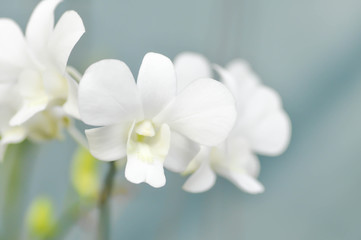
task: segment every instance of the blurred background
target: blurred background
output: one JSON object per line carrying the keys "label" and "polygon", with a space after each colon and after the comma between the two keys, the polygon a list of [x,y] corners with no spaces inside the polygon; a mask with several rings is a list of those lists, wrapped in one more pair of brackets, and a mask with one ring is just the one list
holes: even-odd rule
{"label": "blurred background", "polygon": [[[240,57],[250,62],[265,84],[277,90],[282,97],[285,108],[292,120],[293,129],[292,140],[288,149],[282,156],[270,158],[260,156],[262,166],[260,179],[266,188],[265,193],[253,196],[242,192],[226,180],[219,178],[214,188],[204,194],[192,194],[184,192],[181,187],[185,179],[175,174],[167,172],[167,185],[160,189],[154,189],[146,185],[132,185],[125,182],[122,171],[118,172],[117,181],[128,188],[127,195],[118,197],[112,203],[112,239],[233,239],[252,240],[275,239],[327,239],[332,240],[361,238],[361,76],[361,2],[357,0],[196,0],[169,1],[165,0],[142,1],[118,0],[65,0],[56,10],[57,19],[65,10],[73,9],[77,11],[83,19],[87,31],[72,53],[69,63],[82,72],[93,62],[106,58],[116,58],[127,62],[136,75],[145,52],[154,51],[172,58],[182,51],[194,51],[202,53],[212,61],[221,64]],[[56,215],[64,207],[69,186],[71,158],[76,145],[72,139],[68,138],[63,142],[56,141],[40,146],[35,159],[31,177],[26,186],[21,200],[24,211],[36,196],[45,194],[51,197],[56,207]],[[37,0],[0,0],[0,17],[12,17],[24,29]],[[80,223],[72,229],[65,239],[93,239],[91,233]],[[4,167],[0,167],[0,189],[3,196],[5,174]]]}

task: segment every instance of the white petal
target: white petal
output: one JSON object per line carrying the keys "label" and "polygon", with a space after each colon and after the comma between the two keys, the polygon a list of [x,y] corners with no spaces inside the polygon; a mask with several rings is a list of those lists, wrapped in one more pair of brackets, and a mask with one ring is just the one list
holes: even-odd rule
{"label": "white petal", "polygon": [[165,122],[170,126],[172,130],[179,132],[192,140],[198,143],[208,146],[216,145],[223,141],[228,135],[234,124],[236,117],[235,103],[232,95],[224,85],[212,79],[199,79],[190,84],[182,91],[180,93],[172,103],[153,120],[156,122]]}
{"label": "white petal", "polygon": [[242,190],[249,193],[254,194],[258,194],[264,192],[264,186],[256,179],[247,174],[235,172],[230,172],[228,179],[231,181],[238,187]]}
{"label": "white petal", "polygon": [[[232,74],[232,72],[221,67],[217,65],[214,65],[214,68],[220,76],[222,81],[228,88],[232,93],[236,99],[237,104],[237,108],[239,112],[243,111],[244,107],[247,103],[249,99],[254,93],[258,88],[259,82],[254,74],[251,70],[245,69],[243,73],[237,74]],[[237,67],[234,68],[238,69]]]}
{"label": "white petal", "polygon": [[73,48],[85,31],[84,26],[82,20],[78,14],[74,11],[66,11],[59,20],[55,27],[53,32],[49,39],[48,48],[52,54],[52,58],[60,70],[60,72],[64,72],[69,56]]}
{"label": "white petal", "polygon": [[138,74],[137,84],[140,91],[143,103],[144,114],[146,119],[151,119],[157,114],[175,97],[176,93],[176,80],[175,71],[171,60],[164,56],[160,54],[153,53],[149,53],[145,55]]}
{"label": "white petal", "polygon": [[221,164],[225,165],[228,169],[226,169],[222,172],[227,174],[229,169],[240,172],[244,172],[249,175],[255,177],[259,176],[260,169],[260,165],[259,161],[257,157],[253,152],[247,138],[246,140],[243,136],[233,136],[228,138],[226,142],[226,148],[225,153],[224,160]]}
{"label": "white petal", "polygon": [[268,87],[263,86],[259,86],[249,99],[242,112],[243,113],[239,113],[238,124],[242,124],[246,125],[246,128],[250,128],[269,115],[274,113],[278,111],[282,108],[282,104],[281,99],[278,93],[272,89]]}
{"label": "white petal", "polygon": [[208,161],[203,161],[201,165],[198,170],[191,175],[187,180],[183,186],[184,190],[189,192],[196,193],[207,191],[215,184],[216,179],[216,175],[209,165]]}
{"label": "white petal", "polygon": [[3,144],[18,143],[23,141],[26,137],[26,130],[22,127],[14,127],[7,129],[7,131],[3,132],[1,136],[1,143]]}
{"label": "white petal", "polygon": [[162,162],[158,161],[157,161],[152,164],[148,165],[147,174],[145,182],[149,184],[151,186],[157,188],[164,186],[166,182],[166,179],[164,174],[164,170]]}
{"label": "white petal", "polygon": [[26,128],[27,128],[28,134],[29,139],[36,142],[40,142],[49,140],[54,139],[62,139],[62,134],[61,130],[62,124],[62,120],[64,116],[63,110],[59,107],[54,107],[38,113],[28,120],[25,124]]}
{"label": "white petal", "polygon": [[22,104],[22,100],[19,94],[18,89],[16,84],[1,83],[0,86],[0,131],[2,131],[7,128],[8,128],[10,119],[14,116],[21,106]]}
{"label": "white petal", "polygon": [[195,80],[202,78],[212,77],[212,72],[210,66],[210,64],[206,58],[199,54],[190,52],[180,53],[175,59],[174,62],[177,78],[177,92],[180,92],[182,89]]}
{"label": "white petal", "polygon": [[141,102],[137,88],[133,77],[129,69],[125,63],[117,60],[102,60],[90,66],[86,71],[79,85],[79,109],[81,118],[85,123],[98,126],[115,124],[122,121],[132,121],[138,118],[142,118]]}
{"label": "white petal", "polygon": [[127,157],[127,161],[125,169],[125,176],[127,180],[133,183],[138,184],[146,181],[147,172],[148,164],[145,162],[137,158],[135,154],[133,155],[128,154]]}
{"label": "white petal", "polygon": [[37,113],[46,109],[47,103],[47,101],[45,100],[40,100],[42,101],[34,102],[25,102],[18,112],[17,112],[15,116],[14,115],[10,121],[10,125],[13,126],[17,126],[22,124],[28,120],[32,117]]}
{"label": "white petal", "polygon": [[250,134],[250,144],[253,150],[261,154],[273,156],[279,155],[283,153],[286,149],[289,144],[291,135],[291,124],[290,120],[288,116],[284,111],[280,110],[280,111],[270,114],[259,122],[252,130]]}
{"label": "white petal", "polygon": [[160,161],[156,161],[152,163],[148,163],[138,158],[136,154],[127,154],[127,162],[125,170],[125,176],[127,180],[133,183],[138,184],[143,182],[147,183],[153,187],[158,188],[164,186],[166,181],[164,173],[163,165]]}
{"label": "white petal", "polygon": [[56,7],[62,0],[43,0],[37,5],[32,14],[29,20],[26,31],[26,37],[30,46],[38,53],[43,51],[50,36],[53,30],[54,24],[54,11]]}
{"label": "white petal", "polygon": [[0,19],[0,32],[1,36],[0,41],[0,77],[0,81],[11,81],[15,80],[20,72],[21,68],[26,62],[25,47],[25,40],[21,30],[15,22],[10,19]]}
{"label": "white petal", "polygon": [[236,59],[227,64],[226,68],[234,78],[238,80],[243,82],[247,82],[256,84],[260,83],[260,81],[258,77],[255,74],[248,63],[248,62],[245,61],[241,59]]}
{"label": "white petal", "polygon": [[49,100],[48,96],[45,90],[42,77],[40,73],[34,70],[27,69],[23,71],[19,77],[18,86],[20,94],[24,100],[21,108],[11,120],[10,125],[14,126],[22,124],[37,113],[43,110],[47,107]]}
{"label": "white petal", "polygon": [[80,117],[78,105],[78,83],[69,75],[66,76],[66,77],[68,84],[68,93],[67,100],[63,106],[66,113],[75,118],[80,119]]}
{"label": "white petal", "polygon": [[86,134],[89,144],[89,148],[92,155],[96,158],[100,160],[107,161],[111,161],[118,160],[126,156],[126,146],[128,138],[128,133],[130,129],[130,123],[123,123],[125,124],[120,124],[103,127],[85,130]]}
{"label": "white petal", "polygon": [[67,79],[57,71],[49,68],[42,72],[42,83],[44,91],[49,97],[49,100],[53,100],[58,102],[60,101],[61,102],[65,101],[68,95],[68,86]]}
{"label": "white petal", "polygon": [[194,142],[183,136],[182,135],[172,131],[171,136],[171,140],[169,152],[164,163],[164,165],[168,170],[176,172],[181,172],[185,171],[187,167],[190,162],[197,154],[200,150],[199,144],[197,144]]}

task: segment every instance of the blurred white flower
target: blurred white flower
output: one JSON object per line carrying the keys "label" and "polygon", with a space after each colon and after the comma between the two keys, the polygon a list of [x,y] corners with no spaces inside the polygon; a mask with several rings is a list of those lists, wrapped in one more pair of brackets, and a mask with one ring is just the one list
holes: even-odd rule
{"label": "blurred white flower", "polygon": [[76,102],[77,84],[66,72],[66,65],[70,54],[73,48],[84,32],[84,27],[81,19],[77,13],[73,11],[67,11],[61,17],[54,28],[54,9],[61,0],[44,0],[38,4],[31,16],[28,23],[25,36],[17,24],[10,19],[0,19],[0,82],[16,84],[22,100],[21,106],[10,120],[10,125],[13,126],[21,125],[37,113],[53,106],[59,106],[63,107],[65,112],[75,117],[79,116]]}
{"label": "blurred white flower", "polygon": [[[235,126],[226,140],[222,143],[215,147],[203,147],[194,159],[188,164],[183,164],[186,168],[184,174],[192,174],[186,182],[183,187],[186,191],[193,192],[199,192],[206,191],[214,185],[216,178],[216,173],[228,179],[241,189],[250,193],[260,193],[264,191],[264,187],[257,179],[260,169],[260,164],[256,154],[275,156],[283,153],[289,144],[291,132],[291,125],[289,117],[282,107],[280,96],[272,89],[263,85],[247,63],[242,60],[234,60],[224,69],[219,66],[215,65],[214,68],[220,76],[222,81],[231,91],[236,99],[237,111],[238,114]],[[202,56],[195,53],[183,53],[176,57],[175,62],[175,67],[178,78],[178,83],[181,88],[201,77],[211,77],[212,73],[211,64]]]}
{"label": "blurred white flower", "polygon": [[19,26],[13,20],[4,18],[0,19],[0,87],[1,94],[0,99],[0,161],[9,143],[19,143],[27,137],[32,140],[39,141],[61,137],[61,128],[70,124],[69,116],[79,118],[77,102],[77,92],[78,84],[67,72],[67,64],[68,58],[73,48],[84,32],[84,27],[81,19],[77,13],[73,11],[65,12],[54,28],[54,10],[61,0],[44,0],[38,4],[31,16],[24,36]]}
{"label": "blurred white flower", "polygon": [[37,113],[24,123],[16,126],[12,126],[8,123],[12,117],[21,106],[22,102],[18,89],[13,83],[0,83],[0,137],[0,161],[2,161],[8,144],[14,144],[22,142],[26,138],[36,142],[48,140],[56,138],[62,138],[61,129],[69,126],[70,120],[61,107],[53,107]]}
{"label": "blurred white flower", "polygon": [[128,180],[134,183],[145,182],[154,187],[162,187],[165,183],[163,164],[166,158],[171,158],[167,165],[171,168],[178,168],[177,159],[195,155],[199,151],[198,143],[208,146],[217,145],[225,139],[232,128],[236,117],[234,99],[228,89],[218,82],[207,77],[193,82],[177,94],[175,71],[172,62],[165,56],[154,53],[147,53],[140,68],[136,84],[134,78],[126,64],[117,60],[103,60],[94,64],[87,69],[80,83],[79,90],[79,106],[81,118],[85,123],[95,126],[105,126],[86,131],[91,153],[100,160],[111,161],[127,157],[125,175]]}

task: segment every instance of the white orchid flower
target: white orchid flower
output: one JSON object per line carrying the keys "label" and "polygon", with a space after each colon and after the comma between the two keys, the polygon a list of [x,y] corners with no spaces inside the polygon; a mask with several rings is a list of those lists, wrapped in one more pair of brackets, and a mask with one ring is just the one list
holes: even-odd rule
{"label": "white orchid flower", "polygon": [[23,100],[21,106],[14,116],[10,119],[10,125],[15,126],[23,124],[37,113],[54,106],[59,106],[63,107],[65,112],[74,117],[79,117],[76,99],[77,88],[77,84],[66,72],[66,67],[69,55],[77,42],[85,31],[82,21],[78,14],[73,11],[67,11],[61,17],[54,28],[54,10],[61,0],[44,0],[38,4],[31,16],[28,23],[25,36],[17,24],[10,19],[0,19],[0,82],[14,83],[18,85],[19,92]]}
{"label": "white orchid flower", "polygon": [[[238,116],[234,127],[227,139],[216,147],[203,147],[197,156],[190,162],[185,170],[184,174],[192,174],[182,188],[190,192],[199,192],[206,191],[212,187],[216,180],[216,173],[228,179],[241,189],[247,192],[254,194],[264,192],[264,187],[257,179],[260,169],[260,164],[256,154],[275,156],[283,153],[289,144],[291,132],[291,125],[290,120],[287,114],[283,109],[280,97],[275,91],[268,87],[264,86],[246,62],[242,60],[233,60],[225,69],[216,65],[214,68],[220,76],[222,81],[229,89],[233,94],[236,100],[237,110]],[[200,77],[212,77],[212,68],[208,61],[201,55],[194,53],[184,53],[175,58],[175,68],[180,84],[178,84],[184,86],[192,82]],[[182,166],[187,166],[185,162]]]}
{"label": "white orchid flower", "polygon": [[53,107],[37,113],[24,123],[17,126],[12,126],[8,123],[21,106],[22,102],[22,98],[16,85],[12,83],[1,83],[0,86],[0,139],[0,161],[2,161],[7,147],[10,144],[16,144],[21,142],[27,138],[32,141],[38,142],[56,138],[60,139],[63,137],[61,130],[64,127],[68,127],[71,121],[64,111],[61,107]]}
{"label": "white orchid flower", "polygon": [[[236,113],[233,96],[225,86],[218,82],[209,78],[204,78],[193,82],[177,94],[177,83],[173,64],[167,57],[154,53],[147,53],[144,58],[140,68],[136,84],[134,78],[126,64],[118,60],[102,60],[90,66],[86,71],[79,85],[79,107],[82,120],[89,125],[104,127],[86,130],[90,151],[94,157],[106,161],[112,161],[127,157],[125,176],[130,182],[137,183],[145,182],[154,187],[162,187],[166,181],[164,173],[163,164],[167,157],[176,156],[180,151],[182,157],[187,157],[187,154],[197,153],[197,143],[208,146],[217,145],[225,139],[232,128],[236,117]],[[172,160],[167,164],[177,168],[177,163]]]}

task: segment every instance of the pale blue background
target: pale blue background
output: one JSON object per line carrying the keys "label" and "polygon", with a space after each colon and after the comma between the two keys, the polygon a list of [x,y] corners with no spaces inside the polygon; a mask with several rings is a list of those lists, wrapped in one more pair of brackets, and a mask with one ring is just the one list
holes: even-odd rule
{"label": "pale blue background", "polygon": [[[292,143],[286,153],[276,158],[261,157],[262,169],[260,178],[266,187],[266,193],[254,196],[243,193],[226,181],[218,179],[216,186],[207,193],[195,195],[183,192],[180,187],[185,179],[169,173],[167,186],[157,190],[144,185],[134,187],[126,198],[119,200],[113,207],[119,211],[112,224],[113,239],[233,239],[252,240],[275,239],[316,240],[361,239],[361,7],[360,0],[238,0],[184,0],[180,1],[158,0],[147,1],[127,0],[67,0],[57,10],[57,17],[65,10],[74,9],[82,16],[87,32],[81,40],[71,56],[70,63],[82,71],[93,62],[105,58],[118,58],[128,63],[136,75],[144,53],[151,51],[162,53],[172,58],[181,51],[190,50],[203,53],[213,61],[222,64],[236,57],[246,58],[266,84],[276,89],[282,96],[285,108],[290,115],[293,125]],[[54,142],[42,148],[24,202],[28,203],[34,196],[45,193],[51,195],[59,208],[63,206],[68,185],[70,157],[75,146],[70,138],[66,143]],[[23,28],[37,0],[0,0],[0,16],[14,18]],[[82,239],[81,229],[77,226],[66,239]]]}

